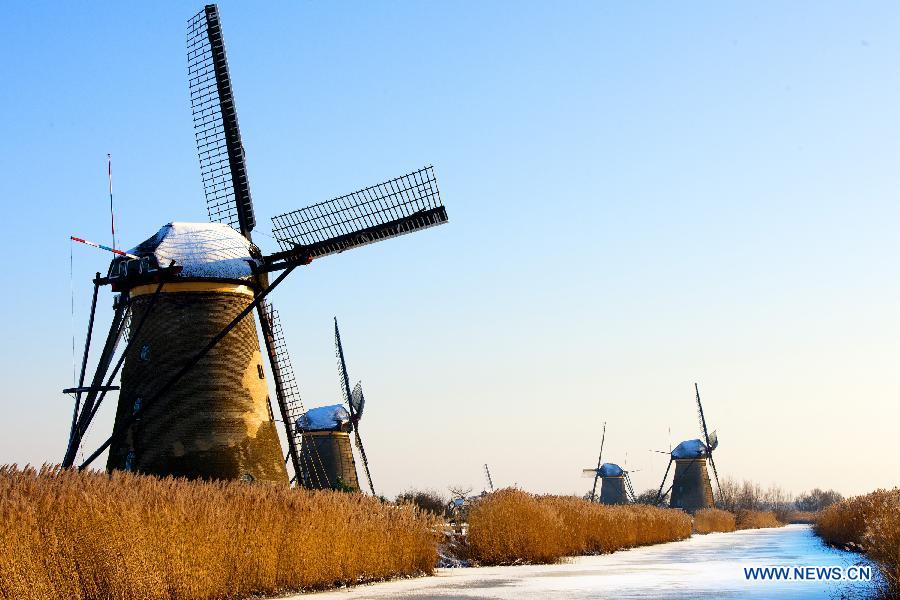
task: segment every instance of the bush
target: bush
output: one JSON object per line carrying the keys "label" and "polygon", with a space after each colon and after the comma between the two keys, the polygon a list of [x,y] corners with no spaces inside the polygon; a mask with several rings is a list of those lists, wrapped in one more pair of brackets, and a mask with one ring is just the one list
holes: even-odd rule
{"label": "bush", "polygon": [[555,562],[565,554],[562,521],[553,509],[541,502],[533,495],[515,489],[504,489],[485,497],[470,508],[468,518],[468,544],[470,555],[474,560],[484,564],[510,564],[518,562],[539,563]]}
{"label": "bush", "polygon": [[736,524],[736,529],[741,530],[747,529],[768,528],[782,527],[784,523],[778,520],[774,512],[770,511],[758,511],[741,509],[735,512]]}
{"label": "bush", "polygon": [[900,597],[900,487],[892,490],[878,490],[867,495],[851,498],[829,506],[820,512],[814,527],[815,531],[829,544],[866,552],[878,564],[888,586],[888,594],[892,597]]}
{"label": "bush", "polygon": [[471,508],[469,516],[469,552],[473,559],[484,564],[510,564],[520,562],[539,563],[554,562],[565,556],[589,553],[604,553],[626,548],[687,538],[691,533],[691,518],[681,511],[641,505],[610,506],[588,502],[576,497],[536,496],[517,490],[508,489],[497,492],[482,499]]}
{"label": "bush", "polygon": [[333,586],[398,576],[431,573],[437,558],[437,521],[410,508],[387,505],[372,497],[329,491],[314,491],[240,482],[200,482],[116,472],[110,475],[44,467],[39,471],[0,466],[0,597],[25,600],[50,598],[146,600],[227,599]]}
{"label": "bush", "polygon": [[[787,513],[785,522],[793,524],[814,524],[818,516],[818,512],[814,512],[794,510]],[[778,520],[782,520],[780,516]]]}
{"label": "bush", "polygon": [[438,492],[431,490],[409,490],[397,496],[396,501],[397,504],[411,504],[415,506],[420,510],[436,516],[441,516],[445,513],[447,503]]}
{"label": "bush", "polygon": [[693,522],[694,532],[701,534],[705,534],[713,532],[731,532],[736,530],[736,519],[735,515],[729,512],[712,508],[698,510],[694,516]]}

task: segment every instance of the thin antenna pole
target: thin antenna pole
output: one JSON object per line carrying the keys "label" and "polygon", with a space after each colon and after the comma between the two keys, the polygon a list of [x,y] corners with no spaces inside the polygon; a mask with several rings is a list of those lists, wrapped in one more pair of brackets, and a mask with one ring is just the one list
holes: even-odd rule
{"label": "thin antenna pole", "polygon": [[108,163],[108,185],[109,191],[110,213],[111,222],[112,244],[113,249],[117,246],[116,242],[115,223],[113,204],[112,174],[111,169],[111,154],[107,153]]}

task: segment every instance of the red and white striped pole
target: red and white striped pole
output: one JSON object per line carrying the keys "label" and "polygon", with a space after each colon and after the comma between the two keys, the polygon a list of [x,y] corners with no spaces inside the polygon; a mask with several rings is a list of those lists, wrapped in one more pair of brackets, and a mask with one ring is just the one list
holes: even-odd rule
{"label": "red and white striped pole", "polygon": [[111,252],[118,255],[133,259],[139,259],[140,257],[111,247],[100,244],[80,238],[74,236],[70,236],[71,240],[81,243],[104,250]]}

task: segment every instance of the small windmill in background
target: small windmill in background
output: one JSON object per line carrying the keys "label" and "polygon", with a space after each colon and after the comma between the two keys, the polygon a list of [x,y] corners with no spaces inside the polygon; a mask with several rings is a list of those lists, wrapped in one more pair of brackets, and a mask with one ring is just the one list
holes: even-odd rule
{"label": "small windmill in background", "polygon": [[599,501],[604,504],[623,504],[635,501],[635,495],[628,471],[617,464],[602,461],[603,448],[605,443],[605,435],[606,425],[604,421],[600,453],[597,468],[582,469],[582,477],[594,477],[594,483],[590,498],[591,503],[596,501],[596,489],[598,480],[601,481],[601,489]]}

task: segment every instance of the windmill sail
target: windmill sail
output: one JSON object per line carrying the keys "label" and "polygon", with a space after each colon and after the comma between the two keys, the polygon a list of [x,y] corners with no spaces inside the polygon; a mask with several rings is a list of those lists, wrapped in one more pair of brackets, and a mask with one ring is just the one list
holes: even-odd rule
{"label": "windmill sail", "polygon": [[[371,493],[376,496],[366,454],[359,430],[359,421],[361,413],[356,412],[357,405],[354,401],[354,395],[356,391],[351,392],[349,385],[349,375],[347,370],[337,321],[335,316],[334,322],[335,328],[335,339],[336,353],[338,360],[339,372],[344,400],[350,408],[350,413],[354,431],[355,443],[359,451]],[[357,383],[359,405],[360,409],[364,407],[364,400],[362,393],[361,385]]]}
{"label": "windmill sail", "polygon": [[289,453],[298,483],[302,481],[303,466],[300,459],[301,451],[302,433],[293,426],[305,411],[296,378],[286,346],[284,333],[278,312],[270,303],[266,303],[260,312],[262,327],[267,349],[270,353],[270,359],[279,407],[284,426],[289,447]]}
{"label": "windmill sail", "polygon": [[235,106],[217,5],[208,5],[189,21],[187,39],[189,85],[195,134],[208,212],[210,221],[225,223],[249,238],[255,222],[244,154]]}
{"label": "windmill sail", "polygon": [[705,441],[709,462],[713,469],[713,472],[716,483],[716,489],[720,490],[719,480],[716,467],[712,455],[713,450],[718,446],[718,439],[715,431],[711,437],[708,431],[707,426],[699,392],[699,386],[695,381],[695,388],[698,413],[702,432],[704,436],[703,440]]}
{"label": "windmill sail", "polygon": [[273,217],[273,234],[285,253],[299,253],[314,259],[448,222],[447,212],[441,201],[433,168],[429,166],[406,175],[321,203]]}
{"label": "windmill sail", "polygon": [[357,420],[361,419],[365,405],[365,399],[360,381],[357,383],[352,392],[350,400],[350,404],[353,408]]}

